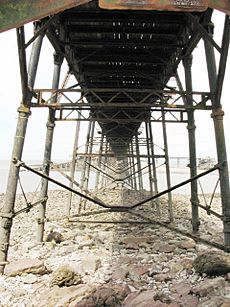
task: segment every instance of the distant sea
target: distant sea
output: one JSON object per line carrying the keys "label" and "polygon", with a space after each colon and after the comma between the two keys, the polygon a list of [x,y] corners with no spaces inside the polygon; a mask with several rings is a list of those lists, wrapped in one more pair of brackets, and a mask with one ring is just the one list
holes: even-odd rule
{"label": "distant sea", "polygon": [[[23,188],[25,192],[32,192],[39,191],[41,178],[36,175],[31,173],[27,171],[20,172],[20,177]],[[200,183],[205,194],[212,193],[218,179],[218,172],[216,171],[200,179]],[[189,168],[183,166],[180,168],[172,167],[171,174],[171,186],[179,183],[185,180],[189,179]],[[9,169],[9,161],[0,160],[0,193],[5,193],[7,184]],[[165,171],[163,166],[158,169],[158,186],[159,192],[167,188],[166,181],[166,176]],[[51,177],[60,181],[63,183],[68,185],[68,180],[58,173],[53,171],[50,175]],[[190,194],[190,185],[188,184],[184,186],[175,190],[173,193],[186,194]],[[95,175],[92,171],[90,178],[89,188],[92,189],[94,186]],[[56,189],[60,189],[62,188],[52,183],[49,184],[49,189],[53,190]],[[145,174],[143,178],[144,185],[148,186],[148,174]],[[26,161],[27,164],[31,165],[35,165],[41,163],[38,161]],[[80,172],[76,172],[75,176],[75,180],[79,182],[80,178]],[[17,194],[22,192],[18,184]],[[198,190],[201,194],[201,188],[198,183]],[[216,192],[219,193],[219,184]],[[202,170],[198,171],[202,173]]]}

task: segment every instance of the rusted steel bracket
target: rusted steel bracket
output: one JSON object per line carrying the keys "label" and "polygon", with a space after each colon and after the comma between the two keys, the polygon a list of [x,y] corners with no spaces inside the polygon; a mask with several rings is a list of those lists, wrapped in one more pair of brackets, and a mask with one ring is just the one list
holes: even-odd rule
{"label": "rusted steel bracket", "polygon": [[115,9],[130,10],[157,10],[180,11],[205,11],[208,7],[219,10],[226,13],[226,14],[230,15],[230,4],[229,0],[197,0],[199,1],[193,0],[188,1],[174,0],[146,0],[142,1],[136,0],[99,0],[99,5],[101,8],[113,10]]}
{"label": "rusted steel bracket", "polygon": [[0,4],[0,32],[2,32],[14,28],[19,27],[31,21],[37,20],[51,15],[56,14],[64,10],[84,4],[89,2],[92,0],[35,0],[31,1],[27,0],[20,0],[16,1],[10,0],[2,0]]}

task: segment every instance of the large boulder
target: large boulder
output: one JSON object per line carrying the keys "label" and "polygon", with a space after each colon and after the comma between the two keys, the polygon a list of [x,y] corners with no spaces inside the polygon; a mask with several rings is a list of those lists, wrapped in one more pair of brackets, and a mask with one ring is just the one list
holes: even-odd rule
{"label": "large boulder", "polygon": [[[34,306],[50,307],[54,306],[57,307],[61,307],[78,306],[78,303],[92,291],[92,287],[88,285],[82,284],[79,285],[67,287],[61,287],[55,286],[42,293],[37,301]],[[39,300],[39,305],[38,303]]]}
{"label": "large boulder", "polygon": [[200,255],[194,260],[193,265],[196,272],[201,273],[205,273],[209,275],[219,275],[224,274],[228,272],[230,272],[230,257],[227,255],[223,253],[217,252],[207,252]]}
{"label": "large boulder", "polygon": [[203,281],[198,285],[192,289],[191,290],[192,293],[200,297],[204,297],[215,293],[219,292],[218,294],[222,294],[221,292],[224,291],[225,281],[223,277],[217,277],[213,279],[207,279]]}
{"label": "large boulder", "polygon": [[112,307],[120,307],[124,305],[122,303],[127,296],[130,292],[130,290],[128,286],[124,286],[116,285],[109,287],[111,286],[106,286],[102,285],[94,289],[92,293],[77,304],[77,307],[105,307],[103,306]]}
{"label": "large boulder", "polygon": [[5,268],[5,272],[4,270],[5,275],[10,276],[15,276],[25,274],[29,274],[29,273],[33,274],[37,274],[42,275],[48,272],[46,267],[45,266],[43,261],[34,259],[22,259],[9,263]]}

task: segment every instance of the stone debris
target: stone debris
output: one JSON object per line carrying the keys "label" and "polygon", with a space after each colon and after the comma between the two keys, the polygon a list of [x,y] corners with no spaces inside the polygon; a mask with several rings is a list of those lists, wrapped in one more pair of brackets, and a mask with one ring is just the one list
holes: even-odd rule
{"label": "stone debris", "polygon": [[5,272],[4,270],[5,275],[9,276],[13,276],[31,273],[33,274],[37,274],[42,275],[46,273],[47,273],[47,269],[44,264],[44,261],[33,259],[22,259],[20,260],[14,261],[9,263],[5,268]]}
{"label": "stone debris", "polygon": [[220,252],[216,252],[212,251],[214,252],[207,252],[200,255],[194,260],[194,264],[193,264],[196,271],[196,272],[201,273],[205,273],[209,275],[219,275],[224,274],[228,272],[230,272],[230,256],[222,253]]}
{"label": "stone debris", "polygon": [[83,273],[95,273],[97,271],[101,264],[101,262],[100,258],[90,255],[86,255],[82,260],[81,264],[81,268]]}
{"label": "stone debris", "polygon": [[25,306],[53,307],[53,306],[57,307],[78,306],[78,304],[81,300],[92,292],[92,288],[88,285],[82,284],[80,285],[60,288],[57,286],[45,291],[39,296],[38,297],[35,302],[36,302],[35,305],[29,304]]}
{"label": "stone debris", "polygon": [[56,231],[55,231],[52,229],[51,229],[47,236],[46,241],[49,242],[54,242],[58,244],[59,244],[64,241],[64,237],[63,236],[60,232]]}
{"label": "stone debris", "polygon": [[[175,224],[170,226],[177,227],[182,233],[175,232],[156,223],[148,224],[123,223],[128,220],[140,221],[140,215],[146,216],[148,220],[168,222],[167,199],[163,198],[159,200],[161,216],[157,215],[157,209],[150,203],[133,211],[136,215],[126,212],[112,212],[93,215],[94,210],[98,211],[98,207],[88,203],[86,205],[89,216],[83,216],[84,224],[74,217],[70,223],[63,216],[69,193],[65,191],[50,191],[47,207],[47,221],[45,227],[45,233],[46,241],[41,244],[36,243],[37,213],[36,206],[31,212],[22,214],[14,219],[9,250],[9,263],[5,268],[6,275],[0,277],[0,306],[31,307],[56,307],[60,306],[81,307],[119,306],[130,307],[194,307],[225,307],[230,306],[230,255],[181,234],[185,232],[191,232],[191,215],[189,201],[189,197],[181,195],[173,196],[174,206]],[[200,231],[200,237],[222,243],[222,222],[216,218],[208,216],[204,211],[200,211],[201,226]],[[115,188],[110,191],[104,190],[98,197],[106,202],[121,203],[121,198]],[[129,204],[140,195],[134,191],[127,192],[123,189],[123,195]],[[220,210],[220,197],[214,197],[212,207],[216,211]],[[23,196],[17,196],[16,206],[18,210],[24,207]],[[72,210],[73,215],[78,212],[79,200],[75,195]],[[35,199],[37,194],[27,193],[28,200]],[[123,222],[113,224],[105,221]],[[104,221],[97,225],[96,221]]]}
{"label": "stone debris", "polygon": [[129,288],[126,286],[121,286],[117,285],[115,286],[110,286],[112,287],[106,286],[98,286],[100,287],[94,289],[90,295],[82,299],[77,305],[77,307],[91,307],[89,306],[95,307],[93,306],[101,307],[105,306],[110,307],[121,307],[123,302],[126,297],[130,292]]}
{"label": "stone debris", "polygon": [[197,286],[192,289],[191,288],[191,292],[198,296],[203,297],[213,293],[214,292],[219,292],[218,294],[222,293],[224,290],[225,283],[225,279],[222,277],[218,277],[213,279],[203,281]]}

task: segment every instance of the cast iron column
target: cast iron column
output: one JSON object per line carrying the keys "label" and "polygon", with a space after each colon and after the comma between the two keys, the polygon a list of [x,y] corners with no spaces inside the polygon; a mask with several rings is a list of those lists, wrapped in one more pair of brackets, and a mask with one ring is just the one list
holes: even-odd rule
{"label": "cast iron column", "polygon": [[[165,114],[163,108],[162,110],[162,127],[164,144],[165,162],[166,174],[167,188],[170,189],[171,187],[171,186],[170,167],[169,162],[168,143],[167,138],[167,131],[166,127]],[[168,209],[170,222],[173,222],[174,219],[173,214],[172,194],[171,192],[168,192]]]}
{"label": "cast iron column", "polygon": [[132,178],[133,176],[134,189],[136,192],[137,188],[137,181],[135,173],[136,173],[136,169],[135,165],[136,165],[134,154],[134,141],[132,138],[131,143],[131,147],[132,163],[132,171],[133,173]]}
{"label": "cast iron column", "polygon": [[[98,157],[98,163],[97,165],[100,170],[101,166],[102,155],[103,147],[104,135],[102,132],[100,140],[99,152]],[[96,174],[95,185],[95,190],[97,191],[99,188],[100,173],[99,169]]]}
{"label": "cast iron column", "polygon": [[[222,209],[223,218],[224,234],[224,243],[226,251],[230,251],[230,195],[229,178],[227,158],[224,129],[223,120],[224,112],[221,105],[220,98],[216,99],[216,95],[213,95],[212,99],[213,110],[211,117],[213,118],[215,134],[216,142],[216,146],[218,162],[221,166],[219,170],[220,184],[221,195]],[[210,90],[212,94],[216,93],[217,78],[215,57],[214,50],[213,46],[207,41],[205,41],[205,49],[209,80]],[[208,29],[211,36],[212,34],[212,24],[210,24]],[[229,33],[226,37],[229,45]],[[228,26],[228,32],[229,30],[229,23]],[[225,41],[222,42],[225,43]]]}
{"label": "cast iron column", "polygon": [[[187,125],[189,141],[189,157],[190,161],[189,163],[190,173],[190,177],[195,177],[197,174],[197,165],[196,152],[196,148],[195,129],[196,129],[194,117],[194,110],[187,110],[188,120],[188,125]],[[199,204],[198,194],[197,181],[191,181],[191,195],[192,217],[192,228],[194,232],[198,232],[200,223],[199,221],[199,217],[198,202]],[[189,107],[193,105],[192,98],[193,100],[192,93],[192,76],[191,72],[192,60],[192,54],[183,59],[184,71],[185,71],[185,75],[186,93],[187,91],[186,99],[186,103]]]}
{"label": "cast iron column", "polygon": [[[94,136],[95,125],[95,121],[93,120],[91,128],[89,143],[89,147],[88,152],[89,156],[87,162],[88,162],[86,166],[86,172],[84,184],[83,188],[84,190],[88,190],[89,186],[89,182],[90,172],[92,157],[93,146]],[[86,210],[86,200],[83,201],[84,205],[83,209]]]}
{"label": "cast iron column", "polygon": [[[146,122],[145,122],[146,138],[147,155],[148,166],[149,180],[149,185],[151,196],[153,195],[153,180],[152,173],[151,160],[150,147],[150,143],[148,127],[148,123]],[[153,204],[153,202],[150,203]]]}
{"label": "cast iron column", "polygon": [[136,149],[137,161],[138,177],[139,187],[139,191],[141,192],[143,191],[143,187],[142,174],[141,167],[140,150],[139,146],[138,131],[135,136]]}
{"label": "cast iron column", "polygon": [[[52,148],[53,138],[55,123],[55,110],[49,108],[49,112],[47,124],[47,128],[45,144],[43,163],[43,173],[49,177],[50,167],[51,154]],[[41,188],[40,195],[41,199],[45,199],[41,203],[39,207],[39,213],[37,221],[38,222],[37,241],[42,243],[44,234],[45,216],[47,199],[48,187],[48,180],[42,178],[41,183]],[[63,56],[55,53],[54,56],[54,68],[52,86],[53,89],[58,89],[60,74],[61,67],[63,60]],[[55,103],[57,99],[56,93],[51,99],[51,103]]]}
{"label": "cast iron column", "polygon": [[[80,126],[81,121],[80,120],[80,116],[81,114],[79,110],[78,115],[78,119],[76,125],[75,137],[73,149],[72,159],[70,172],[70,176],[71,180],[68,187],[73,188],[73,184],[76,167],[77,159],[78,144],[79,140]],[[71,209],[72,203],[72,192],[69,192],[67,206],[67,215],[69,218]],[[80,160],[79,163],[80,165]]]}
{"label": "cast iron column", "polygon": [[[15,199],[17,190],[17,186],[19,175],[19,167],[13,162],[11,162],[9,173],[7,186],[4,203],[1,211],[0,230],[0,240],[1,244],[0,249],[0,274],[3,274],[5,265],[6,263],[8,250],[9,246],[10,234],[12,223],[12,216],[14,209]],[[21,160],[26,132],[28,120],[30,113],[30,107],[29,105],[32,97],[29,93],[27,96],[27,101],[22,101],[20,106],[18,110],[19,115],[18,119],[13,148],[12,157],[12,161]],[[31,52],[29,65],[28,72],[28,86],[31,90],[34,85],[37,69],[40,52],[43,38],[43,35],[39,35],[36,39],[33,44]]]}
{"label": "cast iron column", "polygon": [[[154,186],[154,191],[156,195],[158,192],[158,188],[157,175],[156,166],[155,155],[154,142],[153,137],[152,126],[151,121],[147,124],[149,130],[150,144],[151,155],[152,163],[153,178]],[[159,216],[160,214],[160,203],[158,197],[155,201],[157,212]]]}

